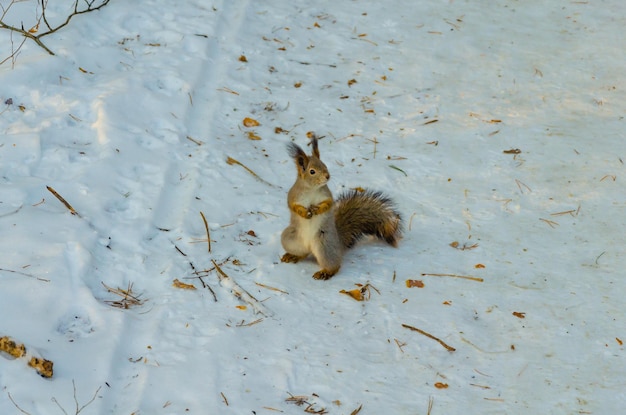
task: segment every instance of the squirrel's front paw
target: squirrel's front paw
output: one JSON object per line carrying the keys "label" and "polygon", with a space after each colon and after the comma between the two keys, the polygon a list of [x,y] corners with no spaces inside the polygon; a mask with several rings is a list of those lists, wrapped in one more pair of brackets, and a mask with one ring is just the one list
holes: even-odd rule
{"label": "squirrel's front paw", "polygon": [[313,215],[313,213],[310,208],[308,209],[302,205],[294,204],[292,207],[293,212],[305,219],[310,219]]}
{"label": "squirrel's front paw", "polygon": [[285,253],[281,258],[281,262],[288,263],[296,263],[303,258],[289,253]]}
{"label": "squirrel's front paw", "polygon": [[328,199],[316,205],[312,205],[309,209],[312,213],[312,215],[319,215],[327,212],[331,209],[332,205],[332,199]]}

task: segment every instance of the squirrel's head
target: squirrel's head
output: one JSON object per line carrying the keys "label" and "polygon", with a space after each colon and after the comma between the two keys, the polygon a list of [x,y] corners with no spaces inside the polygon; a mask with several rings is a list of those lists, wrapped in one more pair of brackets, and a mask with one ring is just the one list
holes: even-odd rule
{"label": "squirrel's head", "polygon": [[289,155],[294,159],[298,172],[298,177],[303,180],[308,184],[315,187],[319,187],[324,185],[330,180],[330,175],[326,166],[321,160],[319,151],[317,138],[315,135],[311,134],[312,155],[307,155],[299,146],[294,143],[288,143],[288,149]]}

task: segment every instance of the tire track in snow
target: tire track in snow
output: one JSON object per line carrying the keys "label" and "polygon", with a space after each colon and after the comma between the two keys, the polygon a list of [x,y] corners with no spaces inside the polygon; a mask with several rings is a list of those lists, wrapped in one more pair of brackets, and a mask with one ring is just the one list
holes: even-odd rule
{"label": "tire track in snow", "polygon": [[[144,319],[139,312],[125,311],[120,331],[115,334],[119,338],[116,349],[111,355],[109,379],[110,387],[102,405],[105,413],[130,413],[134,411],[148,412],[161,407],[167,399],[171,399],[173,405],[185,405],[193,411],[193,404],[197,405],[203,400],[198,397],[195,402],[175,402],[176,390],[171,397],[155,396],[154,387],[160,383],[159,379],[166,380],[168,371],[184,369],[188,356],[184,354],[184,350],[193,350],[196,342],[209,343],[216,329],[211,327],[199,329],[199,338],[189,338],[188,332],[183,336],[179,335],[185,329],[183,322],[187,316],[181,316],[171,302],[159,305],[151,309]],[[209,146],[197,147],[182,134],[179,142],[170,146],[170,159],[162,177],[162,185],[150,220],[151,225],[144,236],[143,245],[150,256],[161,256],[159,269],[169,269],[174,254],[164,254],[174,251],[172,244],[180,233],[186,217],[194,213],[190,209],[199,180],[199,165],[210,150]],[[188,135],[200,137],[210,134],[213,116],[216,107],[220,105],[220,97],[216,92],[226,72],[228,61],[222,55],[234,41],[243,23],[248,2],[227,2],[213,5],[219,11],[214,15],[215,29],[212,35],[208,35],[207,56],[191,86],[193,101],[184,114]],[[203,374],[205,390],[214,390],[216,380],[209,374]],[[148,344],[138,344],[132,340],[135,333],[141,333],[140,339]],[[147,345],[155,345],[160,351],[145,350]],[[196,151],[195,157],[189,157],[190,148]],[[155,274],[146,269],[145,276]],[[194,367],[193,362],[189,362],[190,370]],[[206,25],[211,28],[211,21]]]}

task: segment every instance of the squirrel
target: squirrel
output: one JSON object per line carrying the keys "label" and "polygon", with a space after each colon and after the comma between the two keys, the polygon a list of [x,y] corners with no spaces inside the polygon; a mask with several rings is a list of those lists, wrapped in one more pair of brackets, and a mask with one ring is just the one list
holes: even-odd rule
{"label": "squirrel", "polygon": [[286,252],[281,258],[281,262],[294,263],[312,254],[322,269],[313,275],[314,279],[327,280],[339,271],[345,250],[351,248],[364,236],[371,235],[385,241],[395,248],[402,233],[402,219],[391,199],[379,192],[368,190],[363,191],[353,190],[344,192],[335,201],[327,184],[330,178],[327,166],[321,161],[317,137],[311,133],[312,154],[308,155],[295,143],[288,143],[288,152],[295,162],[298,174],[295,183],[289,190],[287,200],[290,211],[290,225],[282,231],[281,242]]}

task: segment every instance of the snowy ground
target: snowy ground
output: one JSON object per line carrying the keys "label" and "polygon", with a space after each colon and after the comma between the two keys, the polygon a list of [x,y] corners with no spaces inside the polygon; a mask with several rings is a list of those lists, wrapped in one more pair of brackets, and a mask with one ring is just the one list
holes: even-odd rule
{"label": "snowy ground", "polygon": [[[28,41],[14,63],[0,65],[0,181],[0,336],[10,336],[54,363],[54,377],[44,380],[21,359],[0,356],[0,414],[59,414],[97,414],[297,414],[301,413],[358,414],[616,414],[626,406],[626,319],[624,307],[626,255],[625,114],[626,23],[621,0],[548,2],[535,0],[415,2],[191,1],[173,3],[148,0],[140,2],[113,2],[97,12],[75,17],[67,27],[43,39],[56,57]],[[284,147],[290,140],[305,146],[307,130],[322,135],[321,153],[332,173],[331,190],[360,186],[384,190],[396,200],[406,220],[406,234],[398,249],[367,243],[348,253],[340,274],[325,282],[311,279],[316,263],[280,264],[280,233],[289,221],[285,195],[296,175]],[[267,316],[258,314],[219,283],[212,261],[267,308]],[[33,0],[19,3],[4,19],[31,28],[37,13]],[[369,301],[358,302],[338,292],[371,283]],[[69,12],[71,1],[50,4],[49,20],[62,21]],[[131,290],[143,303],[119,308],[124,299],[105,288]],[[0,29],[0,60],[10,54],[9,32]],[[404,324],[424,330],[457,350],[452,351]],[[74,216],[45,186],[50,186],[78,212]],[[200,211],[207,217],[212,240],[210,254]],[[194,291],[173,287],[175,278],[198,288]],[[253,170],[264,182],[228,160],[229,156]],[[251,129],[241,124],[246,116],[262,124]],[[423,288],[407,288],[406,280],[422,281]],[[308,402],[297,406],[292,395]]]}

